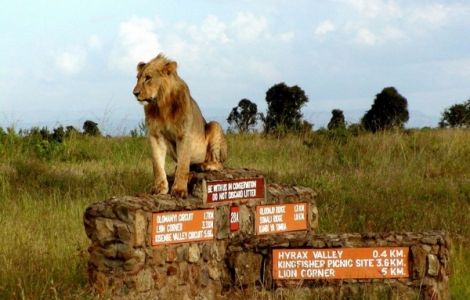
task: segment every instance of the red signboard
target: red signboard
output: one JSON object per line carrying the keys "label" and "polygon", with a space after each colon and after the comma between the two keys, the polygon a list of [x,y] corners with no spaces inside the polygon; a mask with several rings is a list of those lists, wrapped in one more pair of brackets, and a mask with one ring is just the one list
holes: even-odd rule
{"label": "red signboard", "polygon": [[265,195],[265,183],[264,178],[260,177],[255,178],[226,180],[210,181],[206,182],[205,202],[214,204],[224,202],[241,200],[260,199],[264,199]]}
{"label": "red signboard", "polygon": [[233,233],[233,231],[238,231],[240,227],[239,214],[240,209],[239,206],[231,206],[230,209],[230,229]]}
{"label": "red signboard", "polygon": [[182,211],[172,212],[153,213],[152,218],[152,246],[179,243],[199,241],[212,240],[214,239],[214,209],[205,209],[203,210]]}
{"label": "red signboard", "polygon": [[375,248],[342,248],[320,249],[273,249],[273,279],[278,280],[297,280],[320,279],[363,279],[386,278],[405,278],[409,277],[409,247],[377,247]]}
{"label": "red signboard", "polygon": [[272,234],[277,233],[294,231],[305,230],[307,229],[307,219],[308,203],[285,203],[287,204],[267,205],[260,205],[256,207],[255,224],[255,229],[256,235]]}

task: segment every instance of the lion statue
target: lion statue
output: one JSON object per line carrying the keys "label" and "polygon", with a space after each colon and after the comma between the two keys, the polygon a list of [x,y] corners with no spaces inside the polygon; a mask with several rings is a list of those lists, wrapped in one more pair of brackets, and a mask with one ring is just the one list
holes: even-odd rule
{"label": "lion statue", "polygon": [[227,146],[222,127],[216,122],[206,123],[198,105],[191,96],[188,86],[177,74],[177,62],[167,59],[162,53],[147,63],[140,62],[137,67],[137,82],[133,92],[138,101],[144,104],[145,117],[149,133],[148,137],[151,145],[154,177],[152,193],[157,194],[168,194],[169,188],[165,168],[165,159],[167,152],[176,162],[175,178],[171,190],[171,194],[177,197],[186,198],[188,194],[188,182],[190,165],[204,171],[222,170],[227,154]]}

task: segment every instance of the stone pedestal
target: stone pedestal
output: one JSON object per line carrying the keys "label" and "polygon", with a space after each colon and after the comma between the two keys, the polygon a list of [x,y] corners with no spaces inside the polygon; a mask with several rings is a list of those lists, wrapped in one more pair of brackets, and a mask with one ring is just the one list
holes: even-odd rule
{"label": "stone pedestal", "polygon": [[[275,184],[265,184],[265,197],[253,199],[239,199],[214,203],[203,203],[207,183],[231,180],[263,178],[257,171],[243,169],[237,170],[228,169],[222,172],[194,173],[189,184],[190,196],[186,199],[178,199],[165,194],[156,196],[145,194],[133,196],[114,197],[105,201],[94,203],[87,208],[84,218],[86,232],[92,243],[89,249],[90,257],[88,268],[90,283],[96,293],[118,297],[156,297],[160,299],[193,299],[198,296],[210,299],[218,299],[229,293],[232,287],[254,287],[265,281],[263,270],[268,263],[267,258],[271,247],[303,244],[313,236],[318,225],[318,213],[315,201],[315,193],[309,188],[284,186]],[[170,244],[166,245],[152,246],[152,213],[189,211],[214,208],[214,238],[209,241]],[[300,203],[308,203],[306,230],[272,235],[254,235],[255,210],[257,205]],[[230,206],[238,206],[239,218],[239,230],[230,231]]]}
{"label": "stone pedestal", "polygon": [[[228,169],[223,172],[194,173],[189,182],[190,196],[186,199],[177,199],[167,195],[154,196],[146,194],[116,197],[89,205],[84,216],[85,230],[91,241],[88,269],[90,283],[94,292],[102,296],[117,299],[254,299],[261,295],[282,299],[349,299],[353,298],[370,299],[448,299],[449,253],[449,239],[444,232],[410,233],[317,234],[318,214],[314,193],[310,188],[286,186],[262,182],[262,175],[257,171],[242,169]],[[273,280],[273,249],[342,249],[357,247],[408,247],[410,260],[405,264],[410,277],[393,279]],[[159,222],[168,222],[164,232],[172,235],[179,227],[172,220],[184,220],[194,210],[208,212],[208,218],[203,224],[205,241],[180,242],[172,236],[170,242],[158,242]],[[303,230],[264,234],[260,234],[260,224],[255,224],[261,215],[271,222],[275,215],[270,211],[278,212],[293,206],[298,215],[305,219]],[[238,223],[230,224],[235,211]],[[229,193],[244,188],[243,192]]]}

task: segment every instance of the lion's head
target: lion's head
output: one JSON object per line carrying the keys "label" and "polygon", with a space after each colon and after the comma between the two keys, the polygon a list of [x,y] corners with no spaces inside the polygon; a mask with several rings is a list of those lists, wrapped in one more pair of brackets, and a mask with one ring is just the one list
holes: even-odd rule
{"label": "lion's head", "polygon": [[182,88],[181,84],[185,85],[178,76],[176,71],[177,67],[177,63],[166,58],[163,54],[159,54],[159,55],[147,63],[140,62],[137,67],[137,83],[133,91],[133,93],[139,102],[144,103],[155,103],[160,101],[164,101],[170,91],[178,88]]}

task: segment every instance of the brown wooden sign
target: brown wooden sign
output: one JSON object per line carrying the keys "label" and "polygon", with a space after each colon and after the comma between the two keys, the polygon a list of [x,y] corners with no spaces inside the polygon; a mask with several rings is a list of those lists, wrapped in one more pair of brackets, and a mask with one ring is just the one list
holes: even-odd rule
{"label": "brown wooden sign", "polygon": [[307,219],[308,203],[285,203],[287,204],[269,205],[260,205],[256,207],[255,224],[255,229],[256,235],[270,234],[294,231],[307,230]]}
{"label": "brown wooden sign", "polygon": [[206,182],[205,203],[209,203],[214,204],[224,202],[241,200],[264,199],[265,195],[265,183],[264,178],[260,177],[255,178],[226,180],[208,181]]}
{"label": "brown wooden sign", "polygon": [[214,239],[214,209],[205,209],[203,210],[181,211],[173,212],[153,213],[152,218],[152,246],[157,246],[161,245],[179,243],[199,241],[212,240]]}
{"label": "brown wooden sign", "polygon": [[377,247],[375,248],[343,248],[321,249],[273,249],[273,279],[278,280],[297,280],[320,279],[363,279],[386,278],[404,278],[409,277],[409,247]]}

